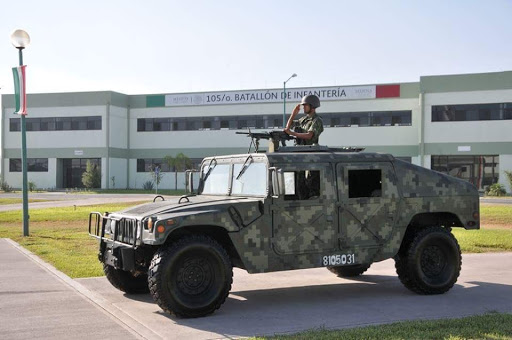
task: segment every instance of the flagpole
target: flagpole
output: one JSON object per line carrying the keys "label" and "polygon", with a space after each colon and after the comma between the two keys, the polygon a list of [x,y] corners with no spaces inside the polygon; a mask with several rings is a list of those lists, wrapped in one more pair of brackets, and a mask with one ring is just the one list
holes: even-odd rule
{"label": "flagpole", "polygon": [[[23,236],[29,236],[29,222],[28,205],[27,170],[28,172],[27,163],[26,138],[26,125],[25,118],[26,112],[21,112],[21,133],[22,141],[21,139],[22,167],[22,180],[23,220]],[[14,46],[18,49],[19,53],[19,65],[22,66],[23,64],[23,55],[22,51],[30,42],[30,37],[25,31],[21,30],[15,30],[11,35],[11,41]]]}

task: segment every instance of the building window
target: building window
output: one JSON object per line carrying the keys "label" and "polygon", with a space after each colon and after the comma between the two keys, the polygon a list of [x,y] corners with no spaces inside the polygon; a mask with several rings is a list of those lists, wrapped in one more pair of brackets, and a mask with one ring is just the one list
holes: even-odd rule
{"label": "building window", "polygon": [[[209,130],[230,129],[247,130],[248,128],[255,129],[278,129],[282,128],[282,114],[273,114],[275,115],[255,116],[231,116],[209,117],[184,117],[162,118],[141,118],[137,119],[137,132],[160,131],[188,131]],[[354,125],[363,127],[374,126],[410,126],[412,111],[380,111],[376,112],[357,112],[319,113],[326,127],[347,127]]]}
{"label": "building window", "polygon": [[[26,118],[26,131],[53,131],[76,130],[101,130],[102,116],[84,116],[82,117],[55,117],[33,118]],[[10,118],[10,132],[21,131],[21,122],[19,118]]]}
{"label": "building window", "polygon": [[[27,158],[27,172],[48,172],[48,158]],[[21,159],[15,159],[11,158],[9,161],[9,172],[22,172],[22,164]]]}
{"label": "building window", "polygon": [[432,122],[459,121],[477,121],[500,120],[512,120],[512,103],[490,103],[488,104],[468,104],[446,105],[438,105],[432,106]]}
{"label": "building window", "polygon": [[486,187],[498,182],[499,172],[499,155],[474,155],[464,156],[454,155],[456,156],[433,155],[431,161],[431,168],[434,170],[462,179],[471,183],[480,190],[484,190]]}

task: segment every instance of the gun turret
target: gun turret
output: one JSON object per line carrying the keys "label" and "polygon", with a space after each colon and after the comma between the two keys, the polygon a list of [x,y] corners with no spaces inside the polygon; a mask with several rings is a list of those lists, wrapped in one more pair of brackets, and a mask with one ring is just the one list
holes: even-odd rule
{"label": "gun turret", "polygon": [[250,130],[247,132],[236,132],[236,134],[244,134],[251,138],[251,143],[248,150],[249,154],[253,144],[256,152],[260,151],[259,150],[259,139],[265,139],[269,140],[269,152],[274,152],[279,149],[279,145],[286,146],[286,140],[295,140],[295,137],[289,135],[281,130],[275,130],[263,132],[251,132]]}

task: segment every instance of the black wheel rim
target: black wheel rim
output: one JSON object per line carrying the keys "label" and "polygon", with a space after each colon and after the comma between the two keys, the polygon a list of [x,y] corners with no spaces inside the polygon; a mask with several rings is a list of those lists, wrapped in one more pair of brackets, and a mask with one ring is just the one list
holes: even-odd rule
{"label": "black wheel rim", "polygon": [[221,262],[216,253],[207,248],[196,248],[189,249],[180,254],[176,263],[169,272],[166,280],[168,291],[180,305],[193,309],[202,308],[210,305],[216,300],[222,289],[223,285],[223,272]]}
{"label": "black wheel rim", "polygon": [[438,246],[434,245],[430,245],[425,248],[422,253],[420,261],[422,270],[424,274],[428,277],[432,278],[437,277],[441,274],[446,266],[446,260],[445,255],[442,250]]}
{"label": "black wheel rim", "polygon": [[188,295],[197,295],[203,293],[208,290],[212,283],[213,279],[213,271],[210,263],[203,257],[193,257],[185,260],[182,266],[178,269],[177,282],[179,290]]}

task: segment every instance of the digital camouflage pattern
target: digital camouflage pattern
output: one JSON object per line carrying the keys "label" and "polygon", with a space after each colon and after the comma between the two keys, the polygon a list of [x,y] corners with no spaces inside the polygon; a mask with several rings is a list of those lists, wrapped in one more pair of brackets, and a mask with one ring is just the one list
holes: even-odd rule
{"label": "digital camouflage pattern", "polygon": [[[233,263],[245,269],[250,273],[255,273],[325,266],[324,257],[336,255],[353,256],[356,264],[368,264],[390,258],[397,254],[407,229],[435,225],[479,230],[479,196],[475,187],[464,181],[395,159],[390,155],[369,153],[314,152],[278,152],[265,154],[252,154],[253,162],[263,162],[286,173],[319,172],[319,194],[305,199],[299,199],[295,196],[272,196],[270,178],[267,178],[268,190],[266,197],[245,197],[202,195],[192,196],[185,199],[150,203],[112,214],[108,218],[133,218],[143,225],[149,216],[157,220],[152,231],[144,229],[137,245],[138,249],[154,249],[173,240],[173,236],[181,232],[207,232],[220,240],[224,247],[228,248]],[[364,197],[351,197],[351,173],[358,175],[359,171],[368,174],[380,174],[377,183],[378,189]],[[243,163],[247,155],[215,157],[218,163]],[[155,230],[158,225],[165,225],[165,231],[161,234]],[[203,165],[210,164],[211,158],[205,158]]]}
{"label": "digital camouflage pattern", "polygon": [[313,132],[313,137],[309,140],[302,140],[302,145],[318,145],[319,141],[319,136],[324,130],[323,126],[323,122],[320,116],[319,117],[315,112],[312,116],[308,115],[302,117],[298,120],[293,121],[291,128],[298,128],[301,130],[297,132]]}

